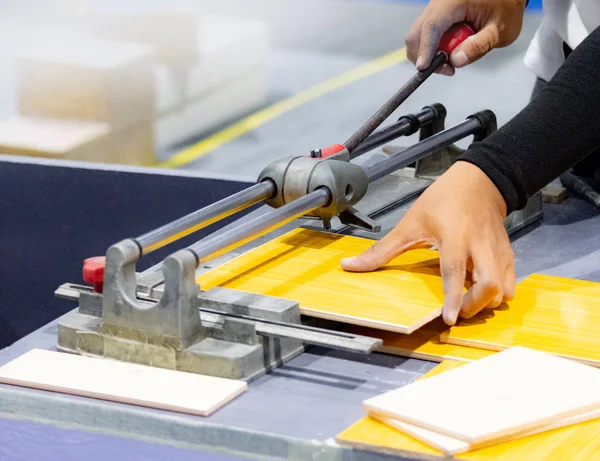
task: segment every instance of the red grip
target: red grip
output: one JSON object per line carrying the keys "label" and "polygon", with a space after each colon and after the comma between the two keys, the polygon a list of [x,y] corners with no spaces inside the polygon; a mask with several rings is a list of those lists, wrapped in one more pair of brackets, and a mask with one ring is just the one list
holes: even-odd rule
{"label": "red grip", "polygon": [[454,49],[471,36],[475,34],[474,30],[466,23],[460,23],[452,26],[442,37],[439,44],[438,51],[444,52],[449,57],[454,50]]}
{"label": "red grip", "polygon": [[83,275],[83,280],[88,283],[92,283],[94,286],[94,291],[98,293],[102,293],[103,289],[104,273],[106,262],[106,257],[92,257],[84,260],[82,275]]}
{"label": "red grip", "polygon": [[345,148],[344,146],[340,144],[336,144],[326,148],[322,149],[322,157],[325,158],[336,154],[346,149]]}
{"label": "red grip", "polygon": [[340,144],[336,144],[327,148],[319,149],[312,150],[308,157],[314,158],[318,158],[323,159],[332,156],[345,150],[344,146]]}

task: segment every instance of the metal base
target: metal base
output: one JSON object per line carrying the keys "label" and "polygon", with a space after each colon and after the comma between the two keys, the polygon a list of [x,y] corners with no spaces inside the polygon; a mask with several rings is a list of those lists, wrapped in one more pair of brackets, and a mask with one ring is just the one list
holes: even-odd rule
{"label": "metal base", "polygon": [[[79,309],[64,316],[58,323],[57,350],[84,355],[104,357],[117,360],[164,368],[241,380],[251,381],[278,367],[302,353],[304,349],[303,344],[298,340],[258,335],[254,322],[212,314],[202,313],[203,337],[185,348],[176,346],[168,337],[136,329],[110,329],[103,321],[100,307],[101,295],[89,293],[81,295]],[[276,298],[256,296],[219,288],[205,292],[199,297],[200,305],[213,311],[227,313],[248,314],[268,320],[299,324],[300,316],[297,303]]]}

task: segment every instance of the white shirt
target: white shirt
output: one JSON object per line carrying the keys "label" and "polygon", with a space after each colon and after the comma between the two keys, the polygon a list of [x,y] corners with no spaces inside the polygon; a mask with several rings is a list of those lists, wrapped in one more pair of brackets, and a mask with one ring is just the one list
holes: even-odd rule
{"label": "white shirt", "polygon": [[564,62],[563,41],[572,49],[575,49],[593,30],[600,26],[600,0],[543,0],[544,18],[529,47],[524,59],[525,63],[536,75],[548,82]]}

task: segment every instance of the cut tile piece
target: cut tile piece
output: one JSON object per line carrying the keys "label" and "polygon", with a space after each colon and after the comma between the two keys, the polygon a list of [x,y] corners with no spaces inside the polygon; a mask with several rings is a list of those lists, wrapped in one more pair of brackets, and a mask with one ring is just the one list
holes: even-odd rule
{"label": "cut tile piece", "polygon": [[[434,448],[371,417],[367,416],[352,425],[337,435],[335,439],[337,443],[358,449],[374,451],[395,456],[404,456],[409,458],[416,453],[420,455],[429,455],[426,459],[444,459],[442,453]],[[467,364],[467,362],[453,361],[444,361],[419,378],[419,382]]]}
{"label": "cut tile piece", "polygon": [[203,416],[209,415],[247,390],[247,382],[151,367],[99,358],[86,357],[59,352],[37,349],[33,349],[14,360],[0,367],[0,382],[15,385],[129,404]]}
{"label": "cut tile piece", "polygon": [[514,346],[520,346],[574,359],[593,366],[600,366],[600,310],[597,305],[600,294],[600,283],[538,274],[534,274],[518,284],[515,298],[509,304],[508,308],[482,311],[471,319],[461,320],[449,330],[441,334],[440,341],[451,344],[499,351]]}
{"label": "cut tile piece", "polygon": [[435,448],[448,455],[454,455],[517,439],[573,425],[598,419],[600,418],[600,410],[583,413],[583,414],[565,418],[548,425],[541,426],[533,430],[520,435],[516,439],[511,437],[482,444],[471,444],[462,440],[451,437],[413,425],[389,418],[380,418],[375,416],[376,419],[391,427],[409,435]]}
{"label": "cut tile piece", "polygon": [[[600,431],[600,419],[591,421],[520,438],[516,440],[501,443],[469,452],[456,455],[452,459],[468,461],[509,461],[531,459],[538,461],[550,461],[566,459],[570,461],[600,461],[600,439],[597,435]],[[449,459],[442,452],[371,417],[365,417],[345,430],[336,437],[336,441],[340,444],[360,449],[400,456],[413,457],[417,454],[424,459],[439,460]],[[467,364],[459,361],[444,361],[419,379],[423,380]]]}
{"label": "cut tile piece", "polygon": [[[474,444],[481,444],[523,434],[544,425],[548,425],[565,418],[600,409],[600,370],[563,358],[519,347],[514,347],[426,380],[420,381],[366,400],[363,404],[367,413],[395,419]],[[469,398],[458,399],[454,397],[467,393]]]}
{"label": "cut tile piece", "polygon": [[377,351],[384,353],[394,355],[438,362],[445,360],[473,361],[491,355],[493,351],[455,345],[444,343],[439,340],[440,334],[450,328],[440,319],[436,319],[408,335],[370,328],[357,326],[350,326],[344,330],[354,334],[382,339],[383,344]]}
{"label": "cut tile piece", "polygon": [[253,293],[279,297],[299,302],[301,312],[305,315],[403,333],[411,333],[440,315],[443,302],[443,289],[439,269],[438,252],[430,250],[417,250],[408,252],[392,261],[383,269],[369,273],[347,273],[340,266],[341,259],[359,254],[373,245],[374,241],[363,238],[337,235],[305,229],[297,229],[197,277],[197,281],[204,290],[219,286]]}

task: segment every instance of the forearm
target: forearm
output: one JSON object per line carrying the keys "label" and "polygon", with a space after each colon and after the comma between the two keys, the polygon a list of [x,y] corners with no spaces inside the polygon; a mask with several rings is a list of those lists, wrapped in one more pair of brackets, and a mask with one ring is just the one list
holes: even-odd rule
{"label": "forearm", "polygon": [[460,159],[479,166],[494,183],[506,201],[508,213],[523,207],[529,197],[581,160],[589,153],[600,147],[600,28],[598,28],[575,49],[561,68],[540,94],[514,118],[485,140],[472,146]]}

